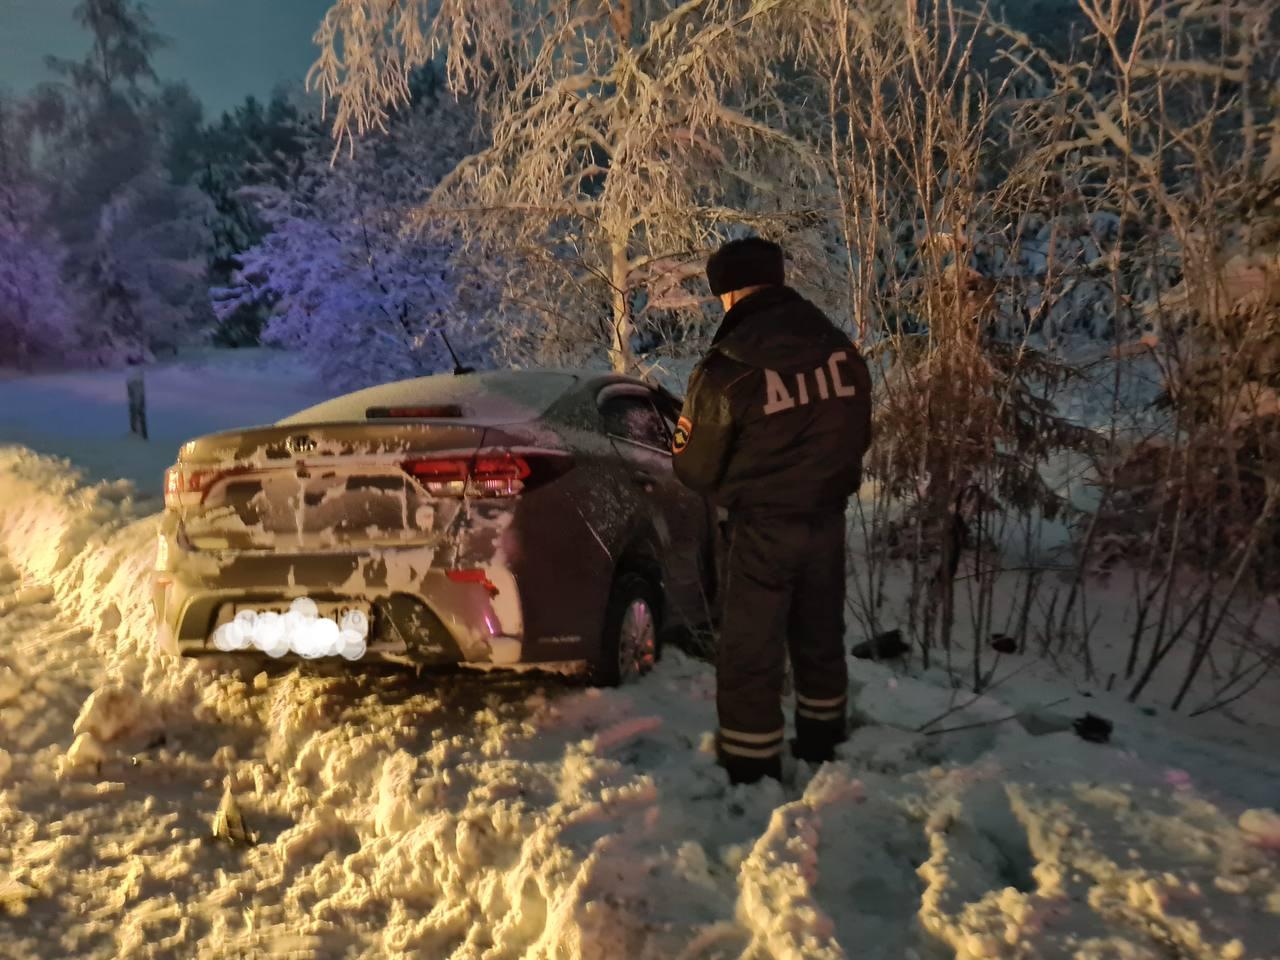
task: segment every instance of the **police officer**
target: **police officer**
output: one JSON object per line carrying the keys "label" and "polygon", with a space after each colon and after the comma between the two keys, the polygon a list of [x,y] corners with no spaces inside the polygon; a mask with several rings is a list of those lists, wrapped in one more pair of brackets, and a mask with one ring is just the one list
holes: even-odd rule
{"label": "police officer", "polygon": [[785,725],[781,705],[786,651],[790,652],[796,695],[794,755],[814,763],[830,760],[846,733],[847,670],[843,646],[845,585],[845,507],[860,485],[862,461],[871,437],[870,377],[855,345],[814,306],[785,284],[782,248],[757,237],[725,243],[707,262],[707,279],[727,312],[707,355],[693,373],[673,443],[675,473],[685,485],[711,498],[729,514],[717,673],[718,757],[734,783],[753,782],[764,776],[780,777]]}

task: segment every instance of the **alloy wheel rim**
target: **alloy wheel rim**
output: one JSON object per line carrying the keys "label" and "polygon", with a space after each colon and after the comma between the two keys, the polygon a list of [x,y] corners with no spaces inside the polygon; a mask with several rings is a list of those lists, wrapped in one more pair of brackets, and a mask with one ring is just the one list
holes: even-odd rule
{"label": "alloy wheel rim", "polygon": [[656,649],[656,631],[652,612],[646,600],[637,598],[628,606],[621,625],[619,640],[619,663],[620,675],[623,679],[638,677],[647,672],[654,664]]}

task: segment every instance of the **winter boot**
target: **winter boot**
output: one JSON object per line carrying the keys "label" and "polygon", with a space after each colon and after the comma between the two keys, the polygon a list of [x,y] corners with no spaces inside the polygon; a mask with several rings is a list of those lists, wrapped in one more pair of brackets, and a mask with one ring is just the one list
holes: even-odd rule
{"label": "winter boot", "polygon": [[766,777],[781,781],[782,777],[782,756],[778,754],[762,758],[737,756],[718,749],[717,754],[718,762],[727,771],[731,784],[750,784],[755,783]]}
{"label": "winter boot", "polygon": [[792,753],[795,758],[816,765],[834,760],[836,746],[847,739],[845,718],[842,711],[838,718],[817,720],[798,715],[795,720],[796,736],[791,745]]}

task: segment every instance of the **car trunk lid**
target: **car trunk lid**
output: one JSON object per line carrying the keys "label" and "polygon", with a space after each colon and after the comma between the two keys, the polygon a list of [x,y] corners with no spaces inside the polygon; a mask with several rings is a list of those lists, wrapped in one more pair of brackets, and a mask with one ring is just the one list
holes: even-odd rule
{"label": "car trunk lid", "polygon": [[382,545],[434,544],[447,534],[464,503],[463,490],[446,482],[456,475],[457,466],[482,463],[499,470],[521,438],[501,428],[457,422],[422,421],[389,423],[365,422],[269,426],[212,435],[186,443],[166,482],[166,501],[181,514],[184,538],[195,550],[254,549],[295,552]]}

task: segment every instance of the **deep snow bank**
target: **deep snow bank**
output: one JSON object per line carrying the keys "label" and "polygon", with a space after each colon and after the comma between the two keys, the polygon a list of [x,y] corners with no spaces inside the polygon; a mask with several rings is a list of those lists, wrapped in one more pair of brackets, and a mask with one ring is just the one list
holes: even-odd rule
{"label": "deep snow bank", "polygon": [[[854,662],[854,704],[868,722],[842,750],[842,763],[794,771],[790,784],[729,789],[708,751],[715,685],[709,667],[672,652],[647,681],[621,692],[584,689],[546,678],[361,671],[325,667],[205,670],[151,653],[146,587],[155,527],[124,485],[81,486],[62,464],[10,449],[0,453],[0,941],[3,957],[225,956],[498,958],[824,960],[828,958],[1263,958],[1279,956],[1280,872],[1267,805],[1280,775],[1275,758],[1226,748],[1114,701],[1039,679],[974,700],[946,721],[969,729],[931,737],[913,730],[963,697],[936,677]],[[228,786],[257,842],[240,848],[207,840],[214,812]],[[1105,711],[1118,725],[1113,745],[1086,744],[1069,733],[1069,718],[1086,710]]]}

